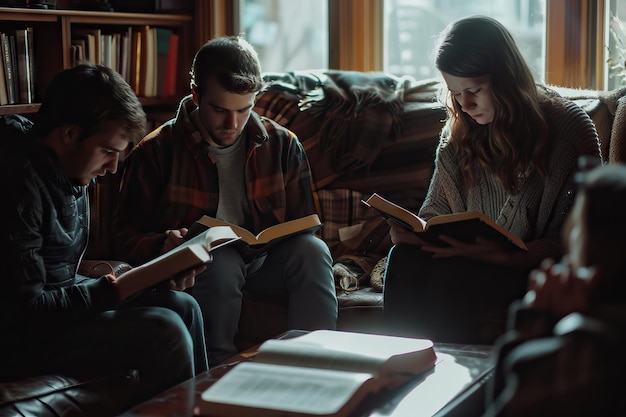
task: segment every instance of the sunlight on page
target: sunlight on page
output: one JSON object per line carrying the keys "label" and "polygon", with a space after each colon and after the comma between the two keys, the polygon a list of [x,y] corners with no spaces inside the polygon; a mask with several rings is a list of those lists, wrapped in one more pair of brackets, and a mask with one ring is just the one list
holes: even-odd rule
{"label": "sunlight on page", "polygon": [[[401,415],[409,415],[413,417],[431,417],[450,402],[450,393],[454,391],[458,394],[473,381],[470,371],[465,367],[457,363],[454,357],[448,354],[438,353],[440,361],[437,363],[435,372],[429,374],[414,387],[397,405],[394,409],[394,414]],[[377,417],[387,416],[390,410],[387,410],[382,414],[378,412],[373,413],[370,417]]]}

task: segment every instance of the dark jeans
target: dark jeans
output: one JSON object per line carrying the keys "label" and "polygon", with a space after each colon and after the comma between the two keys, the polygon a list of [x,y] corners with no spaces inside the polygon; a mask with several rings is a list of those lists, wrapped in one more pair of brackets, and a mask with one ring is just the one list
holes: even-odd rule
{"label": "dark jeans", "polygon": [[[511,302],[522,297],[526,291],[527,279],[529,271],[460,258],[433,259],[430,253],[422,252],[419,246],[413,245],[401,244],[393,247],[389,253],[384,283],[384,311],[385,325],[391,334],[414,337],[428,338],[438,342],[461,343],[493,343],[496,337],[504,331],[508,307]],[[495,327],[498,334],[493,334]]]}
{"label": "dark jeans", "polygon": [[72,325],[61,324],[57,327],[28,332],[24,336],[22,346],[14,346],[9,356],[0,359],[1,373],[5,376],[24,376],[46,374],[59,374],[87,378],[126,372],[132,369],[138,370],[139,383],[133,396],[135,402],[144,400],[172,386],[208,369],[203,330],[203,322],[199,307],[193,297],[183,292],[164,290],[153,290],[134,297],[116,309],[97,314]]}
{"label": "dark jeans", "polygon": [[288,308],[288,329],[335,329],[337,319],[337,302],[332,269],[332,258],[326,243],[313,235],[301,234],[290,238],[274,246],[267,256],[256,259],[250,263],[246,263],[236,248],[229,246],[218,249],[204,272],[197,276],[195,285],[191,290],[192,295],[197,299],[202,309],[211,367],[236,353],[235,341],[242,305],[242,290],[248,290],[262,296],[269,301],[286,304]]}

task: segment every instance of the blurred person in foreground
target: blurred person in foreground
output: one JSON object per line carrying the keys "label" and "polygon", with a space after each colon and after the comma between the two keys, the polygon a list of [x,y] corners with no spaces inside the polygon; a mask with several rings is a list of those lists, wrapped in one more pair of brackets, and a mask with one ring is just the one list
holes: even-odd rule
{"label": "blurred person in foreground", "polygon": [[523,299],[512,304],[510,311],[510,328],[498,341],[498,364],[492,392],[492,402],[485,416],[563,416],[622,415],[625,409],[626,372],[626,247],[626,164],[608,164],[581,175],[579,194],[563,230],[563,240],[568,252],[560,261],[547,260],[531,273],[528,291]]}

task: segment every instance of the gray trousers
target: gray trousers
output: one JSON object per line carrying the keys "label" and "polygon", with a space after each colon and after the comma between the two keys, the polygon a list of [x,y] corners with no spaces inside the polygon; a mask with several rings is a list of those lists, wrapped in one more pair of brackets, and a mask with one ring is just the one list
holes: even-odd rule
{"label": "gray trousers", "polygon": [[227,246],[214,251],[212,262],[207,265],[207,269],[196,277],[196,284],[190,291],[200,305],[204,319],[206,340],[210,365],[214,366],[236,353],[235,341],[242,305],[242,289],[265,297],[269,300],[285,303],[288,307],[288,329],[303,329],[307,330],[336,328],[337,314],[337,302],[332,269],[332,258],[326,243],[313,235],[303,234],[287,239],[273,247],[270,252],[247,263],[236,248]]}

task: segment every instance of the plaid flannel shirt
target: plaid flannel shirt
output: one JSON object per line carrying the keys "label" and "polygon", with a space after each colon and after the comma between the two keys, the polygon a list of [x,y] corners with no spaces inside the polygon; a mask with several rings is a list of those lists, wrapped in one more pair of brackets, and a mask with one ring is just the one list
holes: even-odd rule
{"label": "plaid flannel shirt", "polygon": [[[125,161],[125,168],[121,184],[119,204],[114,217],[115,248],[116,256],[132,264],[142,263],[157,256],[165,239],[165,230],[189,227],[203,215],[216,216],[219,195],[217,169],[208,148],[188,116],[195,107],[189,95],[182,100],[175,118],[167,122],[146,136],[129,154]],[[246,162],[243,168],[254,234],[277,223],[316,213],[316,206],[309,165],[304,149],[294,133],[272,121],[253,112],[243,132],[246,143]]]}

